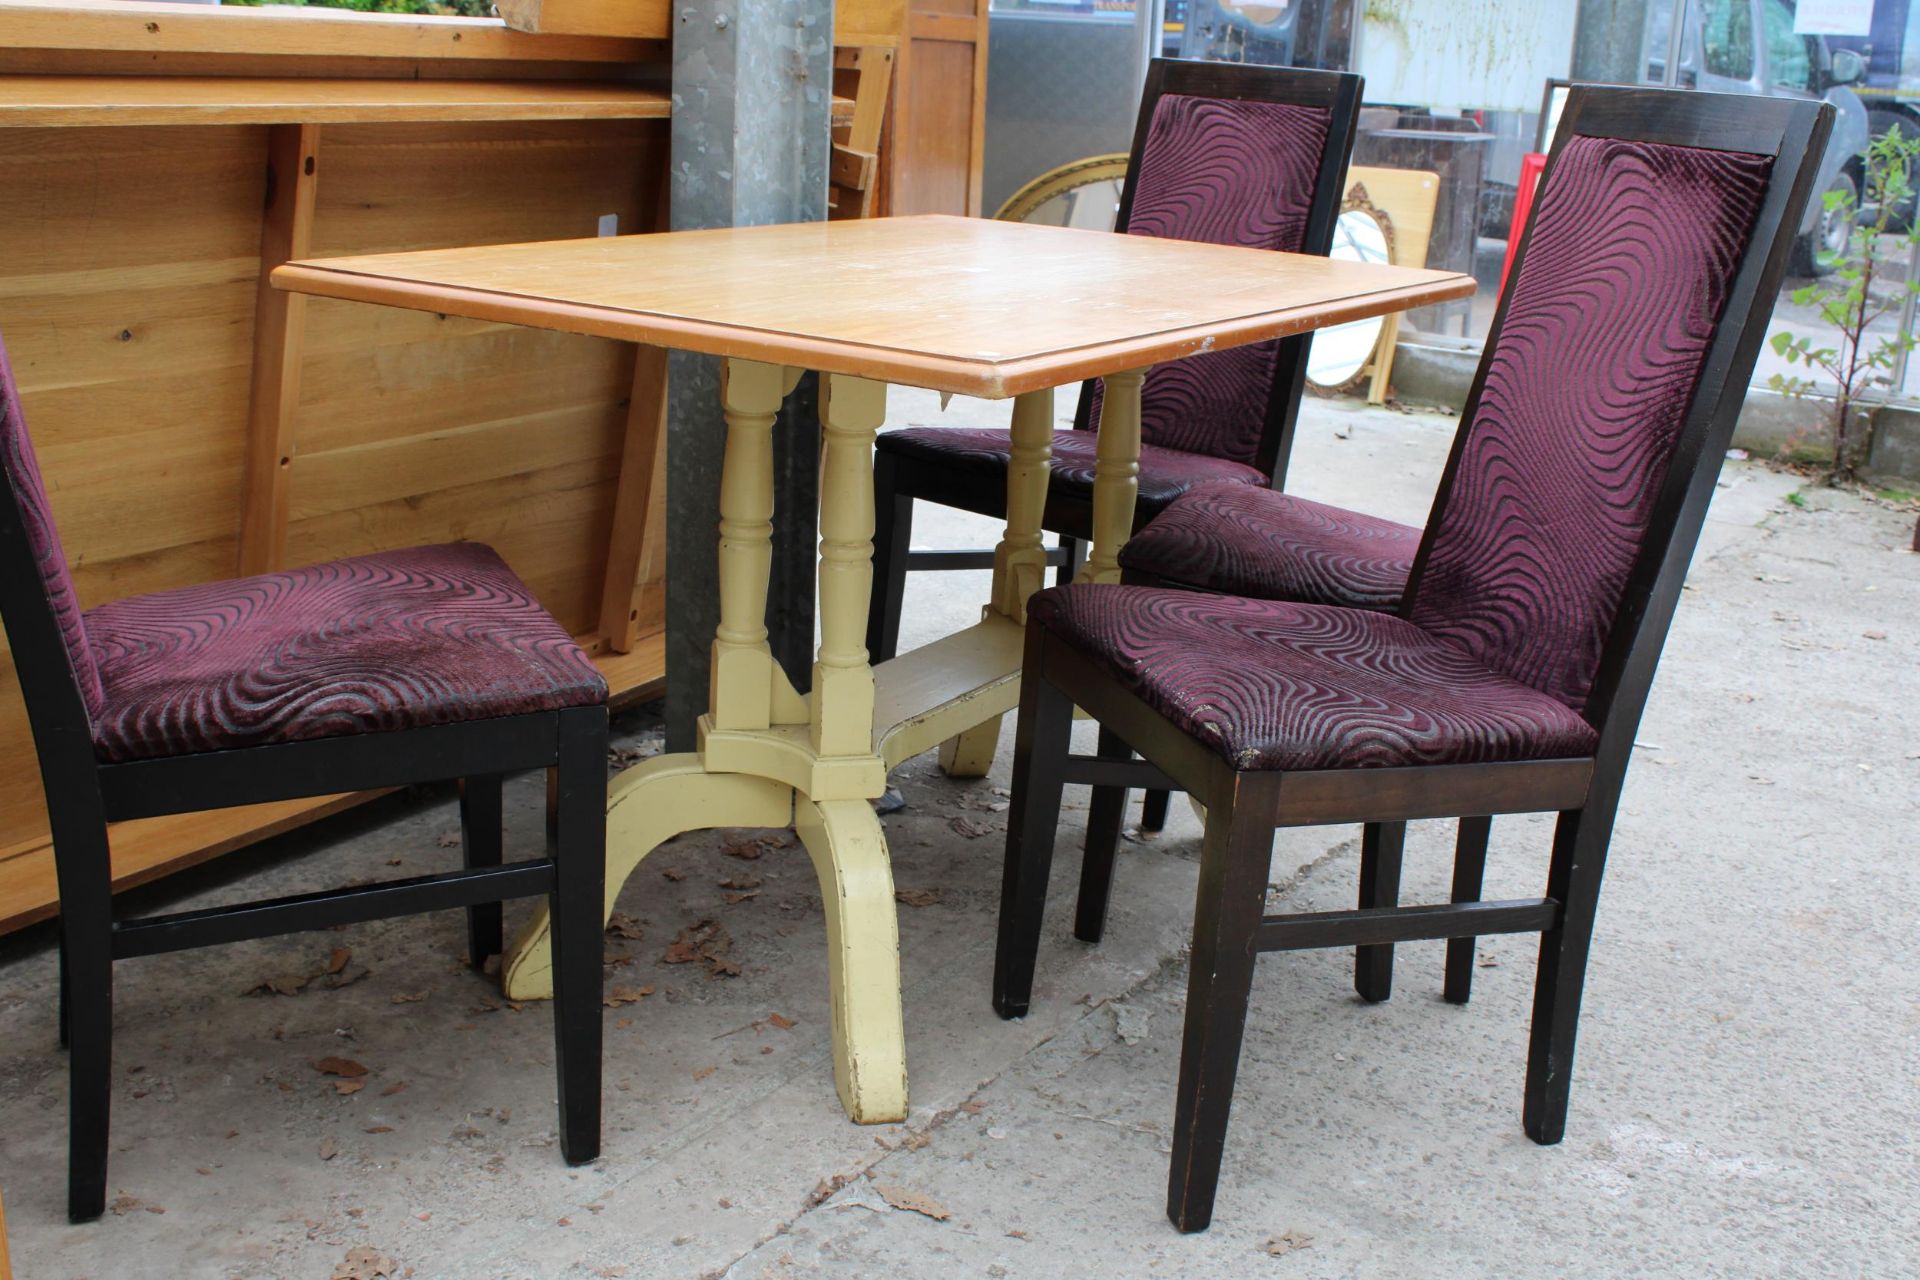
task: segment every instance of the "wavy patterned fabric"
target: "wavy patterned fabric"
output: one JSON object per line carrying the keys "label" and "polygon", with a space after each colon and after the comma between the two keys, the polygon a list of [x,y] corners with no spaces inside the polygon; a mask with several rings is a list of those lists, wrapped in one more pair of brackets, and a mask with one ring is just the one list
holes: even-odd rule
{"label": "wavy patterned fabric", "polygon": [[50,510],[46,491],[27,429],[12,368],[4,343],[0,340],[0,461],[42,580],[49,609],[61,631],[73,677],[90,717],[98,715],[102,699],[102,686],[90,652],[85,625],[67,561]]}
{"label": "wavy patterned fabric", "polygon": [[1142,700],[1241,770],[1310,770],[1581,757],[1592,753],[1598,735],[1579,715],[1555,699],[1491,670],[1456,647],[1399,618],[1377,612],[1129,586],[1074,584],[1039,592],[1029,601],[1029,617],[1102,666]]}
{"label": "wavy patterned fabric", "polygon": [[105,698],[94,725],[96,755],[107,762],[393,730],[595,704],[607,698],[607,685],[594,664],[490,547],[458,542],[366,556],[239,580],[212,583],[116,601],[85,613]]}
{"label": "wavy patterned fabric", "polygon": [[[1126,233],[1295,253],[1301,250],[1332,114],[1326,108],[1168,94],[1158,100],[1143,147]],[[1150,370],[1142,390],[1142,439],[1154,445],[1251,464],[1255,460],[1265,428],[1279,343],[1267,342],[1170,362]],[[1088,426],[1098,425],[1103,394],[1097,380],[1090,386]]]}
{"label": "wavy patterned fabric", "polygon": [[1486,379],[1477,412],[1466,427],[1462,455],[1409,616],[1415,623],[1496,669],[1577,709],[1583,707],[1736,269],[1764,196],[1771,157],[1578,136],[1565,146],[1534,209],[1529,238],[1498,342],[1485,358]]}
{"label": "wavy patterned fabric", "polygon": [[1199,488],[1180,497],[1123,546],[1119,558],[1122,569],[1151,574],[1165,582],[1229,595],[1390,611],[1398,608],[1420,542],[1421,529],[1265,489],[1236,484]]}
{"label": "wavy patterned fabric", "polygon": [[[1271,478],[1252,467],[1221,459],[1142,444],[1138,480],[1137,519],[1143,519],[1200,485],[1265,486]],[[891,431],[877,438],[878,449],[982,476],[1004,476],[1010,463],[1011,439],[1008,430],[926,427]],[[1055,431],[1049,481],[1051,492],[1090,499],[1096,461],[1096,438],[1093,432]]]}

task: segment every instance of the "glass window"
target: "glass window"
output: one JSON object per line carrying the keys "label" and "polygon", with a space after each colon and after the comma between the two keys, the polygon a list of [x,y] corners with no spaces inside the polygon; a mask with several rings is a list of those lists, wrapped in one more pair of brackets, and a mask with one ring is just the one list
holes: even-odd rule
{"label": "glass window", "polygon": [[[1705,0],[1701,8],[1702,35],[1707,73],[1714,76],[1742,80],[1751,79],[1754,69],[1753,37],[1750,0]],[[1788,25],[1789,31],[1793,22],[1789,13]]]}
{"label": "glass window", "polygon": [[1812,66],[1808,38],[1794,34],[1794,13],[1783,0],[1763,0],[1762,10],[1768,54],[1769,78],[1772,85],[1798,91],[1806,91],[1811,88]]}

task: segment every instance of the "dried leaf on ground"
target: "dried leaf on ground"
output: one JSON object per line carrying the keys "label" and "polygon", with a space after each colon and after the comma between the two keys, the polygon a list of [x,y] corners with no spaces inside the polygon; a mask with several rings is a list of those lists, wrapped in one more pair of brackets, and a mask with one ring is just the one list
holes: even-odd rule
{"label": "dried leaf on ground", "polygon": [[1297,1230],[1290,1230],[1280,1235],[1269,1238],[1262,1247],[1268,1255],[1278,1257],[1294,1251],[1311,1247],[1313,1237]]}
{"label": "dried leaf on ground", "polygon": [[823,1179],[818,1182],[809,1196],[805,1207],[812,1208],[822,1204],[847,1185],[848,1177],[843,1174],[835,1174],[829,1179]]}
{"label": "dried leaf on ground", "polygon": [[723,904],[728,905],[739,905],[745,902],[753,900],[759,896],[758,889],[738,892],[731,892],[723,894]]}
{"label": "dried leaf on ground", "polygon": [[714,920],[706,919],[682,929],[672,943],[663,951],[662,962],[668,964],[705,963],[710,977],[738,976],[741,971],[737,963],[728,958],[732,945],[732,939],[724,927]]}
{"label": "dried leaf on ground", "polygon": [[389,1097],[394,1096],[404,1091],[409,1086],[405,1080],[391,1084],[381,1091],[381,1097]]}
{"label": "dried leaf on ground", "polygon": [[330,1161],[338,1155],[339,1148],[333,1138],[329,1137],[323,1139],[319,1145],[318,1152],[319,1158],[323,1161]]}
{"label": "dried leaf on ground", "polygon": [[685,879],[685,872],[677,868],[663,868],[661,873],[663,877],[671,882],[679,882]]}
{"label": "dried leaf on ground", "polygon": [[343,1096],[349,1096],[358,1092],[365,1087],[366,1081],[357,1079],[347,1080],[343,1079],[332,1081],[338,1095]]}
{"label": "dried leaf on ground", "polygon": [[764,854],[765,848],[758,840],[750,838],[730,838],[723,843],[721,852],[725,855],[743,860],[757,860]]}
{"label": "dried leaf on ground", "polygon": [[608,1008],[618,1008],[625,1005],[637,1003],[655,992],[655,987],[650,984],[638,988],[624,987],[615,987],[608,992],[603,1001],[604,1006]]}
{"label": "dried leaf on ground", "polygon": [[331,974],[338,974],[344,970],[351,957],[351,951],[345,948],[337,948],[332,951],[326,966],[326,973]]}
{"label": "dried leaf on ground", "polygon": [[447,830],[439,834],[436,838],[437,847],[446,848],[459,847],[463,841],[459,830]]}
{"label": "dried leaf on ground", "polygon": [[892,1184],[874,1183],[874,1190],[895,1209],[921,1214],[937,1221],[947,1221],[952,1214],[936,1200],[924,1193]]}
{"label": "dried leaf on ground", "polygon": [[250,995],[270,995],[293,996],[299,994],[312,980],[312,975],[283,975],[262,980],[244,993]]}
{"label": "dried leaf on ground", "polygon": [[894,896],[898,903],[918,908],[928,907],[939,903],[942,899],[942,891],[938,889],[896,889]]}
{"label": "dried leaf on ground", "polygon": [[122,1216],[142,1208],[142,1203],[137,1198],[123,1194],[115,1198],[109,1206],[110,1211],[117,1216]]}
{"label": "dried leaf on ground", "polygon": [[746,874],[736,874],[718,883],[718,887],[724,890],[743,891],[751,890],[760,888],[763,882],[760,877]]}
{"label": "dried leaf on ground", "polygon": [[696,1069],[692,1073],[693,1080],[697,1082],[702,1081],[714,1074],[718,1068],[714,1064]]}
{"label": "dried leaf on ground", "polygon": [[368,1070],[362,1063],[349,1059],[331,1056],[316,1061],[313,1065],[314,1069],[322,1074],[350,1078],[358,1078],[367,1074]]}
{"label": "dried leaf on ground", "polygon": [[640,940],[643,936],[641,924],[636,918],[625,912],[615,911],[609,916],[606,928],[606,934],[630,940]]}
{"label": "dried leaf on ground", "polygon": [[397,1005],[423,1002],[429,997],[429,991],[423,990],[414,993],[398,992],[389,997],[392,1004]]}
{"label": "dried leaf on ground", "polygon": [[786,1017],[776,1012],[769,1015],[765,1022],[781,1030],[789,1030],[797,1024],[795,1020]]}
{"label": "dried leaf on ground", "polygon": [[354,966],[337,973],[329,973],[324,976],[324,984],[330,989],[339,989],[356,983],[370,976],[371,970],[365,966]]}
{"label": "dried leaf on ground", "polygon": [[399,1267],[394,1259],[371,1247],[357,1246],[348,1251],[343,1261],[336,1265],[330,1280],[390,1280],[398,1275]]}
{"label": "dried leaf on ground", "polygon": [[362,1132],[372,1135],[390,1133],[394,1131],[392,1126],[383,1124],[376,1124],[365,1128]]}
{"label": "dried leaf on ground", "polygon": [[991,828],[978,825],[965,815],[958,815],[949,820],[948,827],[955,833],[966,838],[977,838],[991,833]]}

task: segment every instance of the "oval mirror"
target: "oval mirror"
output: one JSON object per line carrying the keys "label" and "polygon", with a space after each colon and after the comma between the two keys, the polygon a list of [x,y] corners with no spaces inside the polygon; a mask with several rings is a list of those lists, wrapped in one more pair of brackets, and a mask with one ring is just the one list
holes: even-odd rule
{"label": "oval mirror", "polygon": [[1115,224],[1128,161],[1126,153],[1090,157],[1055,168],[1024,185],[1009,198],[994,215],[996,219],[1111,232]]}
{"label": "oval mirror", "polygon": [[[1318,330],[1313,335],[1306,378],[1318,391],[1335,392],[1349,388],[1363,377],[1379,342],[1385,322],[1380,316]],[[1389,264],[1392,260],[1391,225],[1385,214],[1367,202],[1363,191],[1355,188],[1337,221],[1329,257],[1335,260]]]}

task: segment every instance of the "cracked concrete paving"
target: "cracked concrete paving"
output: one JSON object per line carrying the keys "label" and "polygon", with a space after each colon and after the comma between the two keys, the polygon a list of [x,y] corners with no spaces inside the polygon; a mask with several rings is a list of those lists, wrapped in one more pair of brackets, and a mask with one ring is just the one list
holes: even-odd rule
{"label": "cracked concrete paving", "polygon": [[[550,1022],[544,1005],[515,1008],[459,963],[462,921],[452,913],[119,965],[113,1189],[119,1211],[87,1227],[63,1223],[65,1083],[53,1027],[55,968],[45,931],[0,944],[0,1177],[20,1277],[322,1277],[362,1246],[416,1277],[1527,1275],[1896,1276],[1919,1271],[1920,985],[1915,960],[1920,558],[1906,551],[1914,517],[1817,490],[1793,506],[1794,477],[1730,463],[1640,737],[1599,920],[1567,1141],[1535,1148],[1518,1128],[1531,955],[1524,938],[1484,943],[1474,1002],[1463,1010],[1439,1001],[1440,944],[1402,946],[1395,999],[1362,1006],[1341,953],[1271,957],[1261,966],[1214,1229],[1180,1238],[1161,1216],[1199,824],[1181,804],[1167,834],[1124,847],[1108,941],[1092,949],[1071,940],[1068,915],[1084,802],[1071,792],[1031,1017],[1003,1024],[987,1006],[1011,732],[991,778],[951,783],[923,756],[895,774],[909,808],[886,819],[900,889],[938,891],[900,909],[913,1110],[905,1126],[849,1125],[832,1092],[820,898],[797,847],[729,857],[724,835],[685,837],[650,856],[620,902],[643,936],[608,938],[611,988],[654,992],[608,1013],[606,1152],[592,1167],[565,1169],[554,1146]],[[228,900],[451,865],[452,797],[440,789],[397,797],[134,896],[142,909]],[[1313,401],[1302,425],[1293,489],[1414,522],[1423,519],[1453,422]],[[1308,911],[1349,905],[1358,853],[1351,829],[1282,832],[1272,869],[1277,903]],[[984,574],[916,576],[906,625],[918,641],[975,617]],[[1535,894],[1544,870],[1545,820],[1496,822],[1488,893]],[[729,931],[738,979],[660,962],[678,930],[709,918]],[[1450,830],[1424,822],[1408,841],[1407,900],[1445,897]],[[994,422],[1006,408],[899,392],[893,422]],[[320,969],[334,948],[350,949],[348,986],[244,997],[262,979]],[[922,506],[924,545],[988,544],[992,525]],[[541,788],[529,777],[509,790],[510,849],[539,840]],[[364,1063],[365,1087],[344,1095],[311,1064],[330,1055]],[[623,719],[622,741],[647,752],[658,737],[643,714]],[[905,1192],[928,1197],[945,1221],[890,1205]]]}

